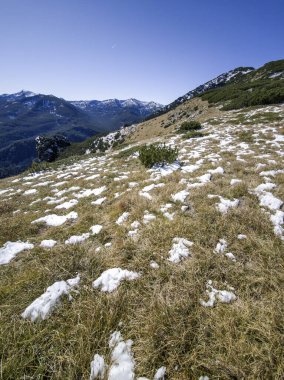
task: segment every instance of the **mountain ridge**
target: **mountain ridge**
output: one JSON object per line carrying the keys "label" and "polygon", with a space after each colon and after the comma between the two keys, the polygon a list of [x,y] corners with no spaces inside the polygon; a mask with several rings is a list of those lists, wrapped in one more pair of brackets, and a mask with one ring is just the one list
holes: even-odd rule
{"label": "mountain ridge", "polygon": [[35,138],[39,135],[44,135],[49,136],[57,134],[62,134],[71,141],[76,142],[82,141],[91,136],[105,132],[114,130],[119,128],[125,124],[130,124],[141,121],[154,110],[161,106],[153,102],[145,102],[134,100],[116,101],[112,102],[90,101],[91,105],[91,110],[87,111],[62,98],[59,98],[53,95],[37,94],[28,90],[23,90],[17,93],[0,95],[0,177],[16,174],[30,165],[32,161],[36,156],[35,143]]}

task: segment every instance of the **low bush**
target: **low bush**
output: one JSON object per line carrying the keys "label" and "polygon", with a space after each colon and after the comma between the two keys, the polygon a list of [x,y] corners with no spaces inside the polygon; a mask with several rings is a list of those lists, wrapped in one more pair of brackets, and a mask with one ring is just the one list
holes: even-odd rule
{"label": "low bush", "polygon": [[202,125],[197,121],[193,120],[191,121],[186,121],[182,123],[179,129],[179,132],[184,132],[196,130],[200,130],[202,127]]}
{"label": "low bush", "polygon": [[175,148],[167,147],[165,144],[163,145],[152,144],[148,146],[143,146],[139,151],[139,158],[141,162],[145,167],[150,168],[154,165],[157,164],[162,164],[170,163],[174,162],[177,158],[178,154],[178,150]]}
{"label": "low bush", "polygon": [[34,173],[42,171],[51,170],[51,166],[50,163],[43,161],[44,162],[33,161],[31,165],[28,169],[29,174],[30,173]]}

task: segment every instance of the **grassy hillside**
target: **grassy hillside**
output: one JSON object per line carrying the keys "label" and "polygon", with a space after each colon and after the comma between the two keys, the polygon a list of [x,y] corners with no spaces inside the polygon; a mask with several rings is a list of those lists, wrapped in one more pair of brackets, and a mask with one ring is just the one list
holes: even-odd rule
{"label": "grassy hillside", "polygon": [[[108,379],[110,372],[127,364],[129,378],[153,379],[158,369],[165,367],[167,380],[198,379],[284,379],[283,344],[283,225],[284,175],[282,162],[284,152],[283,105],[222,112],[201,99],[193,99],[164,115],[139,125],[124,149],[97,156],[72,157],[48,166],[48,170],[7,179],[0,181],[0,296],[1,304],[0,331],[1,375],[3,379],[89,379],[95,353],[109,365],[101,379]],[[145,169],[133,153],[133,145],[159,141],[177,147],[180,164],[153,170]],[[31,321],[28,307],[58,281],[68,290],[45,318]],[[120,285],[111,292],[103,291],[97,283],[106,270],[118,268],[132,272],[132,278],[115,284],[106,281],[106,285]],[[204,138],[185,139],[174,130],[189,116],[202,122]],[[33,244],[5,263],[8,241]],[[69,216],[61,226],[51,226],[35,220],[50,215]],[[53,239],[55,244],[52,248],[41,247],[41,241]],[[93,234],[90,228],[95,226],[97,233]],[[123,350],[123,361],[118,351]],[[34,309],[34,318],[40,316]],[[53,216],[46,220],[59,220]]]}
{"label": "grassy hillside", "polygon": [[222,109],[226,110],[235,109],[259,105],[277,104],[284,101],[284,60],[271,62],[256,70],[220,88],[211,90],[202,95],[201,96],[203,100],[207,100],[210,103],[225,104]]}

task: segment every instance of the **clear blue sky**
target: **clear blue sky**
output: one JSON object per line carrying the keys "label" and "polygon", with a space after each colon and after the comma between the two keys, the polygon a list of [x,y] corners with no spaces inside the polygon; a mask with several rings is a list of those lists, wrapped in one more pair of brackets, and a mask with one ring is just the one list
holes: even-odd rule
{"label": "clear blue sky", "polygon": [[222,73],[238,66],[253,66],[258,67],[269,61],[284,58],[284,0],[278,0],[137,0],[0,0],[0,93],[12,93],[24,89],[58,96],[69,100],[118,98],[123,99],[133,97],[143,100],[153,100],[166,104],[202,83]]}

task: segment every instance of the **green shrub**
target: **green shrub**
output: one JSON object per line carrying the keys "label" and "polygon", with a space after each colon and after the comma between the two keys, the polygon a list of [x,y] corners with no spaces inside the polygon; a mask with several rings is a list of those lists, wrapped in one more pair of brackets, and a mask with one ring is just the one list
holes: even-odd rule
{"label": "green shrub", "polygon": [[41,162],[33,161],[30,167],[29,169],[28,167],[28,172],[30,173],[34,173],[42,171],[51,170],[51,166],[50,163],[46,162]]}
{"label": "green shrub", "polygon": [[279,80],[269,79],[257,79],[253,81],[247,81],[236,83],[230,83],[222,87],[210,90],[201,95],[202,100],[206,100],[210,103],[209,106],[213,104],[223,103],[223,110],[239,109],[259,105],[279,104],[284,101],[284,80],[278,79]]}
{"label": "green shrub", "polygon": [[196,130],[200,130],[202,127],[202,126],[198,121],[194,121],[195,120],[191,121],[186,121],[182,123],[179,129],[179,132],[184,132]]}
{"label": "green shrub", "polygon": [[166,163],[170,163],[174,162],[177,158],[178,154],[178,150],[175,148],[168,147],[164,145],[150,144],[152,145],[147,146],[143,146],[139,151],[139,158],[141,162],[145,167],[150,168],[154,165],[156,164],[160,164],[162,165]]}
{"label": "green shrub", "polygon": [[204,133],[196,131],[192,130],[194,131],[190,131],[182,136],[184,137],[182,138],[186,139],[195,138],[204,137],[205,135]]}

